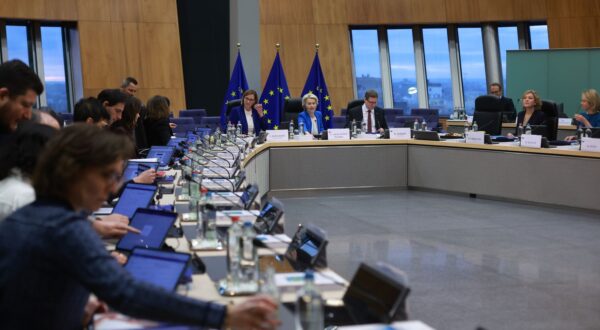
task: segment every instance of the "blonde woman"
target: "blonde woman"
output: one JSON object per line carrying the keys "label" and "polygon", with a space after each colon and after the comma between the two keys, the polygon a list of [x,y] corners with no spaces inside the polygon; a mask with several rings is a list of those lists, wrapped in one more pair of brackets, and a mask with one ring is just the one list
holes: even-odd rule
{"label": "blonde woman", "polygon": [[305,132],[313,135],[319,135],[324,129],[322,117],[322,113],[320,111],[316,111],[318,104],[318,100],[317,96],[311,93],[306,93],[302,98],[302,105],[305,110],[298,115],[298,126],[302,123],[304,124]]}
{"label": "blonde woman", "polygon": [[589,89],[581,93],[581,107],[583,111],[575,115],[575,120],[580,124],[588,128],[596,127],[600,127],[600,96],[595,89]]}

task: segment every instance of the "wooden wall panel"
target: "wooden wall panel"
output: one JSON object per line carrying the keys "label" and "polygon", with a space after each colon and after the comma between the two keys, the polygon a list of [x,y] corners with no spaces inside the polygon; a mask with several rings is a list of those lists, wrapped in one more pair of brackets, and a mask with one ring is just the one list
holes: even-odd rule
{"label": "wooden wall panel", "polygon": [[121,23],[99,22],[80,22],[79,27],[81,50],[83,80],[84,88],[88,89],[103,88],[115,88],[124,77],[126,71],[123,32],[123,27]]}
{"label": "wooden wall panel", "polygon": [[77,0],[78,20],[83,21],[110,21],[112,12],[111,6],[109,2],[102,1],[96,0]]}
{"label": "wooden wall panel", "polygon": [[483,21],[510,21],[514,20],[515,13],[512,5],[513,3],[508,1],[486,0],[480,3],[480,19]]}
{"label": "wooden wall panel", "polygon": [[314,24],[312,2],[311,0],[304,0],[302,1],[294,1],[290,2],[286,1],[279,1],[279,14],[282,18],[281,24],[289,25]]}
{"label": "wooden wall panel", "polygon": [[141,22],[173,23],[177,23],[178,20],[177,15],[177,6],[176,1],[154,0],[141,0]]}
{"label": "wooden wall panel", "polygon": [[[411,23],[442,23],[446,22],[446,0],[411,0],[411,13],[412,19]],[[387,0],[392,1],[394,0]]]}
{"label": "wooden wall panel", "polygon": [[139,22],[141,19],[141,12],[142,8],[141,5],[140,0],[110,0],[111,10],[111,20],[121,22]]}
{"label": "wooden wall panel", "polygon": [[333,108],[335,115],[341,115],[341,109],[346,107],[349,101],[355,99],[353,87],[331,87],[327,86],[331,97],[332,103]]}
{"label": "wooden wall panel", "polygon": [[297,87],[301,89],[297,92],[292,92],[292,96],[298,96],[305,82],[314,55],[315,35],[315,25],[285,25],[281,26],[283,38],[281,43],[282,47],[280,51],[281,60],[285,71],[289,88]]}
{"label": "wooden wall panel", "polygon": [[183,88],[183,81],[181,61],[181,51],[178,42],[174,44],[173,39],[179,39],[177,24],[161,24],[139,23],[140,39],[140,50],[142,69],[144,73],[144,81],[145,85],[141,88]]}
{"label": "wooden wall panel", "polygon": [[131,23],[127,22],[122,24],[123,31],[122,29],[124,48],[124,59],[128,76],[136,77],[140,86],[148,86],[145,78],[144,71],[142,68],[142,63],[141,40],[139,27],[139,23]]}
{"label": "wooden wall panel", "polygon": [[525,1],[521,0],[513,0],[512,5],[514,14],[513,19],[517,21],[538,20],[544,20],[548,17],[546,4],[547,0],[529,0]]}
{"label": "wooden wall panel", "polygon": [[600,0],[547,0],[547,4],[548,16],[558,18],[573,17],[587,17],[600,16]]}
{"label": "wooden wall panel", "polygon": [[480,20],[480,13],[479,4],[483,1],[477,0],[455,0],[446,5],[446,16],[448,21],[453,22],[471,22]]}
{"label": "wooden wall panel", "polygon": [[281,8],[280,8],[282,1],[278,0],[259,0],[259,4],[260,8],[259,12],[260,14],[260,24],[268,24],[266,25],[275,24],[282,24]]}
{"label": "wooden wall panel", "polygon": [[313,0],[313,5],[314,24],[343,24],[347,22],[346,0],[331,0],[327,1],[317,0]]}
{"label": "wooden wall panel", "polygon": [[316,32],[317,40],[320,44],[319,55],[325,78],[329,87],[352,87],[352,64],[350,54],[349,30],[346,25],[338,24],[336,25],[316,25]]}

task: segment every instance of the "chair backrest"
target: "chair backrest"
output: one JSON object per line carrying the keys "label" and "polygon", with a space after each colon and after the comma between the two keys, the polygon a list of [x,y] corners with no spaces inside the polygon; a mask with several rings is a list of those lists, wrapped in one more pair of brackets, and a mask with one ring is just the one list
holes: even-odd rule
{"label": "chair backrest", "polygon": [[347,108],[342,108],[341,111],[341,116],[342,116],[346,117],[347,115]]}
{"label": "chair backrest", "polygon": [[346,121],[346,120],[345,116],[334,116],[333,119],[333,123],[332,121],[333,127],[331,128],[344,128]]}
{"label": "chair backrest", "polygon": [[354,100],[350,100],[352,101],[348,102],[346,109],[348,109],[348,110],[358,106],[362,106],[363,103],[364,105],[364,100],[362,99],[356,99]]}
{"label": "chair backrest", "polygon": [[502,112],[475,111],[474,113],[473,120],[474,124],[476,121],[479,131],[484,131],[488,134],[493,135],[501,135],[502,125]]}
{"label": "chair backrest", "polygon": [[64,124],[70,125],[73,121],[73,113],[58,113],[58,115],[62,122],[61,125]]}
{"label": "chair backrest", "polygon": [[439,110],[437,109],[422,109],[416,108],[418,109],[411,109],[411,116],[420,116],[424,118],[427,124],[428,128],[428,129],[433,130],[438,130],[437,129],[439,125]]}
{"label": "chair backrest", "polygon": [[220,126],[221,122],[220,121],[220,116],[206,116],[202,118],[202,124],[201,122],[202,127],[209,128],[213,130]]}
{"label": "chair backrest", "polygon": [[421,116],[396,116],[394,119],[393,124],[389,124],[390,127],[400,127],[400,128],[404,127],[408,127],[412,128],[414,124],[415,120],[417,120],[420,124],[424,118]]}
{"label": "chair backrest", "polygon": [[196,124],[196,125],[200,125],[202,121],[202,118],[206,116],[207,114],[205,109],[186,109],[188,110],[184,110],[180,111],[179,115],[180,119],[182,117],[188,117],[193,118],[193,119]]}
{"label": "chair backrest", "polygon": [[557,138],[558,127],[559,109],[557,105],[554,101],[550,100],[542,100],[542,104],[541,111],[543,111],[546,117],[545,122],[546,127],[547,125],[546,137],[550,140],[556,140]]}
{"label": "chair backrest", "polygon": [[172,118],[171,117],[170,122],[175,124],[178,126],[173,129],[173,133],[174,133],[178,136],[181,134],[185,134],[189,131],[195,131],[196,125],[193,118],[189,117],[180,117],[178,118]]}
{"label": "chair backrest", "polygon": [[475,111],[484,112],[504,112],[504,104],[502,103],[500,98],[494,95],[480,95],[475,100]]}
{"label": "chair backrest", "polygon": [[284,101],[284,112],[282,120],[288,122],[293,119],[296,123],[298,114],[304,110],[302,106],[302,99],[300,98],[289,98]]}
{"label": "chair backrest", "polygon": [[236,100],[231,100],[226,103],[227,109],[226,116],[229,117],[229,115],[231,112],[232,108],[236,107],[241,106],[242,102],[242,100],[240,99],[234,99]]}

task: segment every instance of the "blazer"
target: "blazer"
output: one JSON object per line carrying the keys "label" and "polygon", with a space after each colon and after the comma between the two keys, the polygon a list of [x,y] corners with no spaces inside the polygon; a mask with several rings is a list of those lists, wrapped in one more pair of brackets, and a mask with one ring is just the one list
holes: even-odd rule
{"label": "blazer", "polygon": [[[311,133],[312,131],[312,121],[310,118],[310,116],[306,110],[305,110],[298,115],[298,127],[300,127],[300,123],[304,123],[305,131],[306,132]],[[315,111],[315,115],[317,123],[318,129],[318,133],[321,134],[321,133],[324,129],[324,127],[322,117],[322,113],[319,111]]]}
{"label": "blazer", "polygon": [[[359,124],[363,121],[362,109],[362,105],[349,109],[347,113],[347,118],[345,128],[350,128],[352,120],[355,120]],[[375,123],[374,123],[376,131],[381,128],[388,129],[388,126],[385,118],[383,109],[378,107],[374,107]]]}
{"label": "blazer", "polygon": [[170,140],[172,135],[172,131],[169,125],[169,118],[159,119],[153,119],[147,118],[144,123],[147,138],[147,142],[150,147],[155,145],[160,146],[166,146]]}
{"label": "blazer", "polygon": [[[529,118],[529,122],[523,125],[525,127],[527,124],[532,125],[545,125],[545,121],[546,117],[544,113],[540,110],[535,110],[537,111],[534,111],[530,119]],[[517,122],[515,131],[515,135],[519,134],[518,133],[518,127],[523,124],[525,113],[525,111],[522,111],[518,113],[517,118]]]}
{"label": "blazer", "polygon": [[[242,134],[248,134],[248,125],[244,111],[243,106],[233,107],[229,116],[229,121],[236,126],[239,121],[242,126]],[[257,135],[259,134],[261,130],[267,130],[267,120],[266,116],[260,117],[259,118],[257,110],[253,109],[252,111],[252,115],[254,127],[254,134]]]}

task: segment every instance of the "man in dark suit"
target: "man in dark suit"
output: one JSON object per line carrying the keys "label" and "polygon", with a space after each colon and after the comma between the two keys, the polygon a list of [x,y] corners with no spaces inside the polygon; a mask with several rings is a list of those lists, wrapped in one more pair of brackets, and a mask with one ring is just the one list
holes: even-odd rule
{"label": "man in dark suit", "polygon": [[503,106],[502,117],[503,122],[514,122],[516,118],[516,110],[512,99],[507,97],[503,96],[503,91],[502,86],[498,83],[493,83],[489,85],[490,94],[499,97],[502,105]]}
{"label": "man in dark suit", "polygon": [[359,125],[365,124],[368,133],[375,133],[376,131],[383,133],[388,127],[384,114],[383,109],[377,107],[378,93],[374,90],[367,90],[365,93],[363,105],[348,109],[347,115],[346,128],[350,127],[353,120]]}

